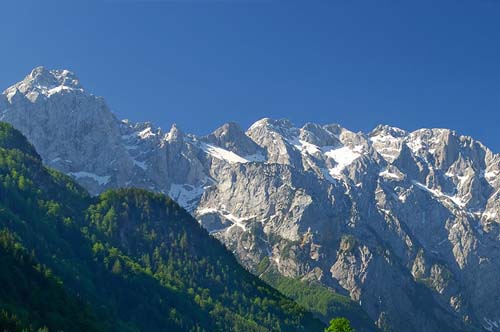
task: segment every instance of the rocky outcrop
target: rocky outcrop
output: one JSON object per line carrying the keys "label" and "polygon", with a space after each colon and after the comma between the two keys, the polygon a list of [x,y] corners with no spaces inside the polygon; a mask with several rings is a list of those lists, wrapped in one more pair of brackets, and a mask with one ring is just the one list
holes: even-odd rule
{"label": "rocky outcrop", "polygon": [[447,129],[424,129],[411,132],[388,126],[379,126],[370,133],[354,133],[338,125],[307,124],[299,129],[286,120],[261,119],[244,132],[237,124],[228,123],[207,136],[199,137],[183,133],[174,125],[167,134],[150,124],[119,121],[109,110],[102,98],[86,93],[73,73],[66,71],[53,71],[37,68],[21,82],[6,90],[0,97],[0,119],[11,123],[23,132],[34,145],[46,164],[69,174],[94,194],[112,187],[141,187],[168,194],[197,218],[206,229],[228,246],[249,270],[256,272],[259,263],[266,258],[271,262],[271,267],[285,276],[317,281],[337,292],[348,295],[360,304],[382,330],[391,331],[500,331],[499,284],[500,264],[500,157],[476,140]]}

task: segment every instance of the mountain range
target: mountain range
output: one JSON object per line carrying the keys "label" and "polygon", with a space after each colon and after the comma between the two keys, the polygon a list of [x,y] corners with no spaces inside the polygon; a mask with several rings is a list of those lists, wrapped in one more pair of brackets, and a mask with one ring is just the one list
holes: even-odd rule
{"label": "mountain range", "polygon": [[4,332],[19,332],[80,331],[84,332],[225,331],[323,331],[323,324],[304,309],[241,267],[231,253],[212,237],[184,210],[166,196],[139,189],[108,190],[97,197],[92,197],[71,178],[43,165],[39,156],[23,135],[6,123],[0,123],[0,282],[0,330]]}
{"label": "mountain range", "polygon": [[361,316],[366,315],[383,331],[500,331],[499,285],[500,263],[500,156],[476,140],[447,129],[422,129],[411,132],[382,124],[369,133],[353,132],[336,124],[325,125],[309,123],[298,129],[289,120],[261,119],[245,131],[236,123],[226,123],[207,136],[188,135],[174,125],[167,132],[150,124],[117,119],[103,99],[87,92],[73,73],[67,70],[48,70],[39,66],[18,83],[6,89],[0,97],[0,120],[11,124],[23,133],[39,153],[44,164],[69,175],[94,196],[109,189],[135,187],[168,195],[191,214],[213,236],[230,249],[244,267],[325,319],[329,315],[328,308],[318,306],[313,288],[344,298],[349,297]]}

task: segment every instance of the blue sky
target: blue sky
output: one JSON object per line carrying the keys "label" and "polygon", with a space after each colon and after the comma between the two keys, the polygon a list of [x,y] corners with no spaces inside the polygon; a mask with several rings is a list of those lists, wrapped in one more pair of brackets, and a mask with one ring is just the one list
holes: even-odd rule
{"label": "blue sky", "polygon": [[288,118],[298,126],[306,122],[338,123],[352,130],[368,131],[381,122],[410,130],[422,127],[447,127],[478,138],[496,151],[500,152],[500,0],[350,1],[346,0],[314,1],[228,0],[224,1],[194,0],[161,1],[161,0],[60,1],[9,1],[2,4],[0,62],[0,85],[2,89],[21,79],[35,66],[43,65],[49,68],[66,68],[76,72],[85,87],[93,93],[105,97],[110,108],[121,118],[152,122],[167,129],[175,121],[186,133],[207,134],[226,121],[237,121],[245,128],[261,117]]}

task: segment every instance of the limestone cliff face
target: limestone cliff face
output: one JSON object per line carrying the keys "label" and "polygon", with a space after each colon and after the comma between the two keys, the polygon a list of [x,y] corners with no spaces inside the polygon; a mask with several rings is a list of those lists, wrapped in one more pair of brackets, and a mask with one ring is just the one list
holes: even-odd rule
{"label": "limestone cliff face", "polygon": [[228,246],[246,267],[255,272],[259,262],[268,257],[274,269],[287,276],[318,280],[325,285],[356,300],[382,329],[389,331],[500,331],[500,196],[500,157],[479,142],[446,129],[424,129],[411,132],[387,126],[379,126],[370,133],[354,133],[338,125],[307,124],[298,129],[286,120],[261,119],[244,132],[237,124],[228,123],[204,138],[184,134],[175,125],[166,133],[148,123],[133,123],[116,119],[102,99],[86,92],[74,74],[68,71],[49,71],[40,67],[0,95],[0,120],[10,122],[27,136],[48,165],[70,174],[94,195],[110,187],[141,187],[168,194],[194,215],[206,229]]}

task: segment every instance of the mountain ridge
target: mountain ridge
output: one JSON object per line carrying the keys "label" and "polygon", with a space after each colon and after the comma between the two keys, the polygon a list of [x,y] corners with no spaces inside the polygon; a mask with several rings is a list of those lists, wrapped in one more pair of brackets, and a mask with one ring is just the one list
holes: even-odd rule
{"label": "mountain ridge", "polygon": [[86,191],[67,176],[45,167],[24,137],[9,125],[1,122],[0,129],[0,258],[2,265],[0,296],[0,324],[2,331],[16,332],[27,331],[194,331],[248,331],[261,332],[282,330],[301,331],[322,331],[325,326],[304,309],[242,268],[224,246],[210,236],[191,216],[168,197],[140,189],[109,190],[96,197],[90,197]]}
{"label": "mountain ridge", "polygon": [[[117,120],[102,99],[76,91],[61,89],[48,97],[31,101],[26,94],[8,99],[0,112],[0,120],[9,122],[28,136],[47,164],[72,176],[93,194],[115,187],[140,187],[167,194],[193,214],[204,227],[233,251],[243,265],[255,273],[265,258],[272,269],[285,277],[314,280],[360,303],[379,327],[386,330],[427,331],[462,330],[495,331],[500,324],[500,314],[494,300],[494,275],[499,274],[500,156],[472,138],[447,129],[424,129],[408,132],[395,127],[379,125],[369,133],[355,133],[335,124],[323,125],[309,123],[297,129],[287,120],[260,119],[245,131],[233,124],[223,125],[211,134],[201,137],[183,133],[174,125],[167,134],[151,124]],[[383,283],[392,279],[392,287]]]}

